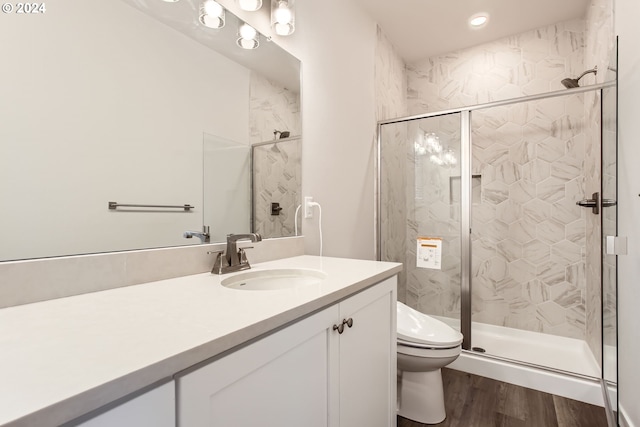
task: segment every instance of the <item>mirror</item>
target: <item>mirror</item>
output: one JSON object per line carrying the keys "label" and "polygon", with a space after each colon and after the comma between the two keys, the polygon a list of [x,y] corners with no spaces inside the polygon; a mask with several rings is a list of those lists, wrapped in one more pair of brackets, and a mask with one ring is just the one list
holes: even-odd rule
{"label": "mirror", "polygon": [[[277,138],[267,142],[255,143],[249,146],[211,135],[204,135],[204,225],[215,224],[225,224],[226,230],[233,230],[237,233],[257,232],[264,238],[296,236],[301,234],[301,224],[295,221],[296,209],[301,203],[301,136],[283,137],[280,133]],[[226,237],[224,230],[214,226],[209,226],[209,233],[212,241],[224,241]]]}
{"label": "mirror", "polygon": [[[192,0],[176,2],[133,0],[67,0],[47,6],[46,12],[27,16],[4,15],[0,33],[4,40],[14,40],[0,45],[3,62],[0,74],[0,112],[4,121],[0,129],[0,239],[0,261],[194,244],[201,241],[182,237],[185,230],[203,230],[205,205],[203,134],[246,146],[274,139],[274,129],[300,134],[299,61],[261,35],[258,50],[242,50],[236,44],[238,19],[227,11],[225,28],[214,31],[198,23],[199,2]],[[218,239],[230,232],[238,232],[236,224],[208,223]],[[122,207],[109,210],[109,201],[121,204],[176,206],[178,208]],[[228,190],[238,183],[226,179],[219,184]],[[235,169],[227,177],[244,175]],[[215,209],[225,211],[224,204]]]}

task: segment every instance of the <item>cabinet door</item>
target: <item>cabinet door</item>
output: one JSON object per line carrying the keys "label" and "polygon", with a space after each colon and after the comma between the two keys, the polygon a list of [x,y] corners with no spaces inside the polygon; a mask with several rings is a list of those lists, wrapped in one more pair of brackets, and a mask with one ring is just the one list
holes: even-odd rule
{"label": "cabinet door", "polygon": [[249,427],[262,426],[285,427],[289,426],[326,427],[328,423],[329,402],[328,385],[330,372],[328,348],[332,333],[331,327],[338,316],[338,307],[334,306],[327,309],[238,350],[222,358],[177,379],[179,401],[178,408],[178,426],[183,427]]}
{"label": "cabinet door", "polygon": [[340,427],[387,427],[396,425],[395,407],[396,403],[396,280],[395,276],[340,303],[340,319],[353,319],[352,328],[346,326],[339,340],[340,380]]}
{"label": "cabinet door", "polygon": [[121,404],[109,410],[77,424],[72,424],[81,427],[175,427],[175,390],[174,381],[165,384],[143,394]]}

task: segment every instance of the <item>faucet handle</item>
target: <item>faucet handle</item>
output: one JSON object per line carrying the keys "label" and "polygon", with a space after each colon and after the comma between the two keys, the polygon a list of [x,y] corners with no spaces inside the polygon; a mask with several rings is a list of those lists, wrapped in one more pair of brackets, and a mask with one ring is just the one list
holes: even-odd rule
{"label": "faucet handle", "polygon": [[245,250],[248,249],[252,249],[253,247],[254,246],[249,246],[247,247],[243,247],[239,248],[239,261],[242,265],[243,264],[249,265],[249,262],[246,256],[246,254]]}
{"label": "faucet handle", "polygon": [[223,260],[227,261],[225,260],[227,259],[223,256],[224,252],[224,251],[220,250],[222,251],[207,251],[207,254],[214,254],[215,258],[214,259],[214,263],[211,272],[213,274],[222,274],[222,271],[225,266],[223,263]]}

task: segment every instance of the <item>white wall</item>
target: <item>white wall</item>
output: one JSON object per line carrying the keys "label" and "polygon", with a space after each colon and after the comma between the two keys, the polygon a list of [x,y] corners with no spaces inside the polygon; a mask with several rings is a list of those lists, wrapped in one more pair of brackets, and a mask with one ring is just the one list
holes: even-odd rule
{"label": "white wall", "polygon": [[[376,40],[376,25],[348,2],[331,0],[300,2],[300,26],[308,25],[308,30],[300,33],[305,43],[303,62],[303,133],[305,137],[303,152],[303,195],[311,195],[323,206],[324,251],[326,255],[368,259],[374,259],[374,147],[375,125],[374,82],[374,55]],[[317,253],[317,239],[308,239],[306,248],[309,253]],[[307,221],[305,227],[307,235],[311,235],[315,227]]]}
{"label": "white wall", "polygon": [[637,44],[640,39],[640,28],[636,20],[640,17],[640,3],[636,0],[615,0],[616,31],[619,37],[619,89],[619,123],[619,174],[618,208],[619,216],[619,235],[628,237],[628,255],[618,257],[619,277],[618,285],[619,317],[619,396],[621,410],[631,425],[640,426],[640,369],[637,364],[640,359],[640,341],[638,331],[638,309],[640,301],[640,169],[637,165],[640,160],[640,103],[640,51]]}
{"label": "white wall", "polygon": [[[233,62],[120,1],[66,0],[41,15],[28,19],[16,14],[3,14],[0,26],[0,39],[13,42],[0,44],[0,81],[11,82],[0,85],[0,201],[3,207],[0,211],[0,259],[13,259],[193,243],[181,237],[184,230],[199,229],[202,223],[202,145],[204,132],[249,143],[249,70]],[[108,211],[108,201],[124,203],[194,205],[197,209],[191,213],[127,213]]]}
{"label": "white wall", "polygon": [[[376,24],[351,3],[337,0],[305,0],[296,2],[296,32],[288,38],[274,36],[274,40],[302,61],[302,111],[303,159],[302,170],[303,196],[311,196],[322,205],[322,219],[324,255],[354,258],[374,259],[374,142],[376,124],[374,97],[374,54],[376,42]],[[268,7],[255,14],[240,12],[233,0],[220,0],[221,4],[254,25],[264,34],[271,34],[268,24]],[[304,221],[306,253],[318,254],[319,245],[316,207],[315,218]]]}

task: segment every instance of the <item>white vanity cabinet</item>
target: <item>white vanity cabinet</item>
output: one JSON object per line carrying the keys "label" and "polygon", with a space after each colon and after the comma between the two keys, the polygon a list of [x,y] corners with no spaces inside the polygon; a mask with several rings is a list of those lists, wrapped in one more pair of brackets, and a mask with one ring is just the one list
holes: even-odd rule
{"label": "white vanity cabinet", "polygon": [[95,416],[80,422],[71,424],[80,427],[175,427],[175,411],[176,407],[174,382],[172,381],[146,392],[111,409]]}
{"label": "white vanity cabinet", "polygon": [[178,398],[178,427],[208,427],[217,426],[252,427],[257,426],[304,427],[386,427],[395,425],[396,352],[395,338],[396,278],[392,277],[357,294],[176,379]]}

